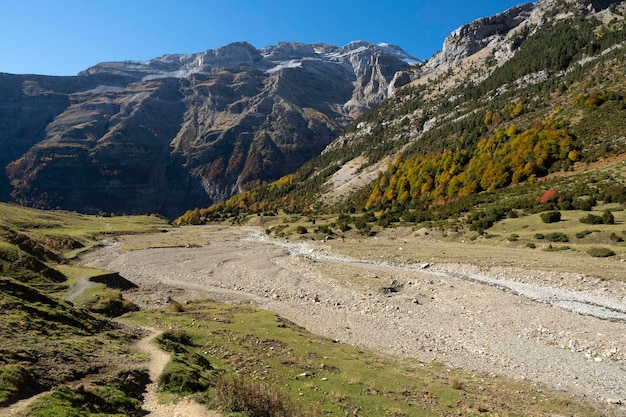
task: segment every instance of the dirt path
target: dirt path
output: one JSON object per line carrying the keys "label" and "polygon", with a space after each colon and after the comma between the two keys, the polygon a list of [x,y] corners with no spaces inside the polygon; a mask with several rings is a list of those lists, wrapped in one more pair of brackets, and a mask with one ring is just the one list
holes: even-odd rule
{"label": "dirt path", "polygon": [[154,339],[159,336],[162,332],[154,329],[146,329],[151,332],[149,336],[144,338],[137,342],[136,347],[141,351],[149,355],[148,369],[151,382],[146,388],[143,409],[147,411],[149,416],[156,417],[218,417],[222,414],[209,410],[204,406],[195,402],[189,398],[185,398],[176,403],[159,403],[157,395],[157,381],[159,376],[171,358],[167,353],[157,348],[153,343]]}
{"label": "dirt path", "polygon": [[51,392],[46,392],[40,393],[29,398],[22,400],[10,405],[5,408],[0,409],[3,416],[12,417],[18,417],[27,416],[28,411],[30,406],[38,399],[50,393]]}
{"label": "dirt path", "polygon": [[[157,379],[171,358],[167,353],[157,348],[152,342],[163,332],[153,329],[145,329],[151,333],[137,342],[135,347],[149,356],[148,369],[150,381],[146,388],[146,392],[143,399],[144,403],[142,408],[147,412],[146,416],[159,417],[218,417],[222,415],[215,411],[211,411],[189,398],[185,398],[175,403],[159,403],[157,395]],[[30,406],[41,397],[51,394],[55,390],[49,390],[19,401],[0,410],[0,415],[8,417],[20,417],[27,416]],[[88,386],[97,379],[101,379],[104,375],[90,375],[80,380],[69,383],[69,387]]]}
{"label": "dirt path", "polygon": [[[167,234],[125,238],[118,244],[89,255],[85,260],[91,265],[115,270],[142,288],[127,296],[143,306],[152,307],[164,305],[168,296],[179,300],[207,297],[225,301],[245,300],[275,312],[315,333],[354,345],[424,361],[437,360],[455,367],[539,383],[596,401],[608,410],[607,414],[626,415],[626,408],[613,403],[626,402],[626,323],[623,316],[626,309],[626,282],[602,280],[587,274],[540,269],[544,261],[538,252],[532,268],[509,263],[510,252],[500,254],[491,248],[480,254],[483,263],[451,262],[448,254],[444,262],[432,253],[448,253],[449,247],[408,237],[402,240],[369,239],[365,241],[288,243],[262,238],[251,229],[204,227],[181,229]],[[380,254],[385,253],[403,254],[404,262],[382,262]],[[626,265],[614,262],[602,270],[626,275]],[[472,259],[471,246],[457,248],[460,259]],[[140,240],[143,245],[164,248],[124,251],[124,245],[137,247]],[[601,313],[590,315],[586,308],[600,307]],[[556,256],[551,253],[546,262],[555,262]],[[580,269],[594,269],[581,264]],[[567,258],[563,263],[577,260]],[[604,317],[602,312],[615,316]]]}

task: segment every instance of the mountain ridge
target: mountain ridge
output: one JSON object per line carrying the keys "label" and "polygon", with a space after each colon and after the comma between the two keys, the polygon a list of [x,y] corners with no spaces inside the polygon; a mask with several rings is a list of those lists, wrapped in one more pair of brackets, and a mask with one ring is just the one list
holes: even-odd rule
{"label": "mountain ridge", "polygon": [[[275,179],[296,169],[323,149],[358,115],[386,97],[395,73],[419,61],[395,46],[385,44],[377,45],[359,41],[340,47],[322,44],[281,43],[258,50],[245,41],[191,55],[167,55],[147,61],[129,61],[97,64],[73,77],[60,77],[1,75],[7,92],[0,101],[0,147],[4,150],[7,178],[1,182],[2,200],[12,199],[21,204],[43,208],[62,208],[87,212],[139,213],[156,212],[172,217],[189,208],[221,200],[252,186]],[[48,111],[39,114],[43,101]]]}

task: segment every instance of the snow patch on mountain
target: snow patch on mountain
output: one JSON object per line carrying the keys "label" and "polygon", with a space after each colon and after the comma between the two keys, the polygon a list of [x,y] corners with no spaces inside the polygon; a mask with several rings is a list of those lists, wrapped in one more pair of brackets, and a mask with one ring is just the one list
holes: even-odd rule
{"label": "snow patch on mountain", "polygon": [[304,61],[315,61],[339,64],[348,69],[358,78],[363,74],[364,69],[374,57],[382,55],[391,56],[410,65],[418,64],[420,60],[404,51],[398,46],[385,43],[375,44],[363,41],[354,41],[340,47],[321,43],[317,44],[308,44],[293,42],[282,42],[258,50],[248,43],[244,42],[233,43],[218,49],[194,54],[170,54],[146,61],[129,61],[100,63],[80,73],[79,75],[90,75],[106,72],[137,78],[137,80],[147,80],[163,78],[184,78],[219,67],[253,67],[271,73],[290,68],[302,68]]}

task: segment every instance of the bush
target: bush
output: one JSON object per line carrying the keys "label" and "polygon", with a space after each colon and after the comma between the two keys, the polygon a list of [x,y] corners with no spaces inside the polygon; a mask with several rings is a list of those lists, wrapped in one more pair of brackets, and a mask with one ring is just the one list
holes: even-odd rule
{"label": "bush", "polygon": [[603,224],[603,220],[601,216],[593,215],[594,214],[589,214],[579,219],[580,222],[586,224]]}
{"label": "bush", "polygon": [[611,225],[615,223],[615,219],[614,216],[611,211],[607,209],[607,210],[604,211],[602,217],[602,222],[607,225]]}
{"label": "bush", "polygon": [[578,210],[587,211],[591,211],[594,205],[595,206],[597,202],[596,200],[592,198],[587,198],[589,199],[578,199],[574,201],[573,202],[573,207]]}
{"label": "bush", "polygon": [[292,408],[286,396],[282,391],[275,387],[234,374],[230,374],[219,377],[217,383],[215,390],[215,400],[218,406],[224,411],[238,413],[243,413],[250,417],[285,417],[294,415]]}
{"label": "bush", "polygon": [[544,236],[546,237],[544,238],[551,242],[568,242],[569,240],[568,236],[566,234],[559,232],[553,232],[555,233],[550,233]]}
{"label": "bush", "polygon": [[559,210],[571,210],[574,208],[571,200],[564,200],[558,203]]}
{"label": "bush", "polygon": [[547,190],[539,197],[537,197],[536,201],[540,203],[558,202],[560,198],[559,194],[555,189],[551,188]]}
{"label": "bush", "polygon": [[555,223],[560,221],[561,219],[561,212],[559,211],[549,211],[551,212],[542,213],[540,216],[543,222],[546,223]]}
{"label": "bush", "polygon": [[352,229],[351,228],[347,223],[346,223],[341,223],[339,224],[339,228],[342,232],[346,232]]}
{"label": "bush", "polygon": [[300,225],[296,227],[296,233],[300,234],[304,234],[308,233],[307,227]]}
{"label": "bush", "polygon": [[608,257],[615,256],[615,252],[610,249],[606,248],[592,248],[587,251],[587,252],[590,256],[595,257]]}
{"label": "bush", "polygon": [[592,232],[588,230],[583,230],[585,231],[578,232],[576,233],[576,237],[580,239],[581,239],[592,233]]}
{"label": "bush", "polygon": [[87,306],[89,310],[110,317],[118,317],[128,312],[137,311],[139,310],[139,306],[124,298],[119,290],[108,290],[103,293],[96,296],[95,299],[88,303]]}
{"label": "bush", "polygon": [[327,234],[328,235],[332,235],[335,233],[326,225],[319,225],[316,229],[317,233]]}

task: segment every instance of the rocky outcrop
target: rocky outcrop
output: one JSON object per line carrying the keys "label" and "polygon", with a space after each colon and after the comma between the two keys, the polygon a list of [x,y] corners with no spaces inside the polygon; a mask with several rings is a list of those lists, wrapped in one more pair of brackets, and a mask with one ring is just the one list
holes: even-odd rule
{"label": "rocky outcrop", "polygon": [[443,44],[443,49],[432,58],[425,66],[425,71],[431,71],[437,68],[446,67],[456,63],[463,59],[476,53],[493,41],[503,37],[510,31],[515,28],[528,18],[537,5],[533,3],[525,3],[507,10],[494,16],[478,19],[457,29],[446,38]]}
{"label": "rocky outcrop", "polygon": [[84,212],[159,213],[174,217],[190,208],[204,206],[262,182],[272,180],[293,171],[318,153],[341,133],[354,117],[385,98],[396,73],[418,61],[396,46],[356,42],[340,47],[323,44],[282,43],[259,50],[244,42],[196,54],[172,54],[144,62],[134,61],[100,63],[72,77],[0,75],[0,161],[7,175],[0,180],[0,198],[7,200],[10,194],[18,203],[43,208],[63,208]]}
{"label": "rocky outcrop", "polygon": [[613,4],[621,2],[623,0],[582,0],[582,4],[591,12],[598,12],[608,8]]}

